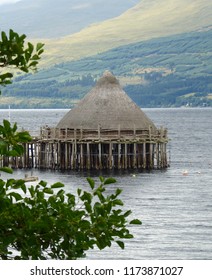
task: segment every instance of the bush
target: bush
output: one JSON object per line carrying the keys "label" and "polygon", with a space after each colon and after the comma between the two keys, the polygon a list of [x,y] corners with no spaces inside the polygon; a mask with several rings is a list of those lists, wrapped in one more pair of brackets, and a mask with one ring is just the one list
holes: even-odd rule
{"label": "bush", "polygon": [[91,191],[89,192],[78,189],[76,195],[65,192],[63,184],[59,182],[49,186],[44,181],[40,181],[36,186],[31,186],[27,188],[23,180],[10,179],[6,181],[0,179],[0,259],[20,259],[24,260],[29,259],[67,259],[71,260],[84,257],[87,250],[92,249],[96,246],[100,249],[111,246],[114,241],[124,250],[124,243],[121,239],[133,238],[127,227],[128,224],[141,224],[140,220],[133,220],[127,223],[127,217],[131,214],[131,210],[124,212],[120,209],[124,203],[118,198],[122,191],[118,188],[113,195],[105,196],[105,185],[115,183],[115,179],[111,178],[105,179],[100,176],[100,184],[97,188],[93,179],[87,178]]}

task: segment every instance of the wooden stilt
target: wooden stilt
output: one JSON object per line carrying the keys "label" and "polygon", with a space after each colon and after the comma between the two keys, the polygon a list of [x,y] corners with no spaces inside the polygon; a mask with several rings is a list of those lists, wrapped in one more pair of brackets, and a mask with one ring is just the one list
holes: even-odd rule
{"label": "wooden stilt", "polygon": [[98,146],[98,152],[99,164],[99,168],[102,169],[102,152],[100,151],[102,151],[101,147],[101,143],[99,143]]}
{"label": "wooden stilt", "polygon": [[103,130],[99,124],[97,130],[84,130],[81,128],[75,129],[41,128],[39,139],[35,139],[30,143],[23,144],[24,150],[24,155],[20,157],[5,157],[0,160],[0,165],[10,165],[15,168],[45,168],[62,170],[75,169],[82,169],[86,168],[87,170],[94,169],[126,169],[130,168],[139,169],[166,168],[168,164],[167,161],[167,131],[162,128],[156,131],[149,129],[142,131],[138,129],[134,126],[131,130],[123,131],[120,126],[115,130]]}
{"label": "wooden stilt", "polygon": [[144,141],[143,146],[143,168],[146,169],[146,144]]}
{"label": "wooden stilt", "polygon": [[125,143],[125,145],[124,152],[125,150],[124,159],[124,168],[127,169],[128,168],[127,159],[127,143]]}
{"label": "wooden stilt", "polygon": [[91,169],[90,160],[90,144],[88,141],[87,146],[87,157],[86,166],[89,171]]}
{"label": "wooden stilt", "polygon": [[121,145],[119,142],[118,147],[118,169],[121,169]]}
{"label": "wooden stilt", "polygon": [[133,145],[133,168],[136,169],[137,167],[137,145],[135,142]]}
{"label": "wooden stilt", "polygon": [[80,147],[80,168],[83,169],[84,168],[84,164],[83,151],[83,145],[81,142]]}

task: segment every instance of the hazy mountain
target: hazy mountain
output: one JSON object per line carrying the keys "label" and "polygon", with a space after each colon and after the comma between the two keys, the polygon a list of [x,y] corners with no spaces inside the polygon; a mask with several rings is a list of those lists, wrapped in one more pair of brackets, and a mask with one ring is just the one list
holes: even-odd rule
{"label": "hazy mountain", "polygon": [[134,42],[144,41],[149,39],[156,38],[198,30],[208,26],[212,24],[212,0],[143,0],[132,8],[117,17],[88,27],[77,33],[62,38],[56,42],[53,40],[47,42],[46,46],[48,63],[56,63],[73,59],[77,59],[84,56],[88,56],[108,50],[114,47],[125,45]]}
{"label": "hazy mountain", "polygon": [[[42,39],[45,43],[45,55],[39,67],[48,66],[36,74],[17,77],[13,85],[4,90],[0,106],[5,108],[9,104],[15,108],[28,107],[48,108],[53,107],[70,107],[74,104],[88,91],[105,69],[111,70],[121,81],[126,88],[129,95],[141,106],[180,106],[188,103],[194,106],[201,105],[212,106],[212,63],[211,59],[212,33],[212,4],[211,0],[142,0],[136,5],[132,7],[134,1],[126,1],[122,0],[118,3],[131,2],[131,8],[127,10],[118,16],[87,26],[79,32],[66,36],[56,39]],[[43,12],[47,13],[44,3],[53,3],[47,0],[39,1],[23,0],[14,6],[13,10],[21,5],[23,9],[36,4],[43,8]],[[77,5],[92,2],[93,6],[92,13],[98,10],[93,3],[106,4],[102,1],[71,1]],[[37,30],[42,26],[48,30],[45,15],[40,20]],[[68,10],[68,1],[60,2],[61,9]],[[115,1],[111,1],[109,7],[113,10]],[[8,5],[3,8],[11,9],[12,5]],[[78,20],[85,20],[78,15]],[[101,11],[106,10],[98,6]],[[61,26],[65,27],[61,20]]]}
{"label": "hazy mountain", "polygon": [[139,2],[139,0],[109,0],[105,1],[99,0],[60,0],[56,1],[48,0],[23,0],[14,4],[2,5],[0,9],[0,29],[5,30],[11,28],[20,33],[25,33],[32,38],[53,38],[65,36],[77,32],[91,24],[99,22],[118,16]]}
{"label": "hazy mountain", "polygon": [[58,1],[44,0],[23,0],[14,4],[0,6],[0,29],[5,30],[12,28],[21,33],[25,33],[31,38],[37,38],[46,44],[46,49],[44,57],[43,64],[48,65],[80,58],[103,52],[112,48],[136,42],[177,34],[199,30],[212,24],[212,0],[110,0],[106,1],[98,0],[62,0]]}

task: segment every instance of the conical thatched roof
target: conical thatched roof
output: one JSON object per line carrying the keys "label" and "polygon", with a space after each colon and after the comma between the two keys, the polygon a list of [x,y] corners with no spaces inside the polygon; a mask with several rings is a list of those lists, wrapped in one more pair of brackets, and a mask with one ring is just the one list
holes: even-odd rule
{"label": "conical thatched roof", "polygon": [[157,129],[153,123],[146,115],[128,96],[123,90],[120,85],[117,79],[107,70],[102,77],[98,81],[93,89],[79,102],[77,106],[69,111],[61,120],[58,124],[57,128],[71,128],[93,129],[97,129],[99,124],[102,129],[113,129],[117,130],[120,125],[120,130],[134,129],[134,127],[137,129],[149,129],[149,125],[153,129]]}

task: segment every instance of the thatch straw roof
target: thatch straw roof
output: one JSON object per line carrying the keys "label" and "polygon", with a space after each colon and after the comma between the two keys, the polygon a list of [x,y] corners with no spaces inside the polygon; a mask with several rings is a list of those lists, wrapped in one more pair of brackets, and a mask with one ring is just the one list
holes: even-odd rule
{"label": "thatch straw roof", "polygon": [[69,111],[61,120],[58,124],[57,128],[93,129],[97,129],[99,124],[102,129],[113,129],[117,130],[119,126],[121,130],[134,129],[134,127],[137,129],[149,129],[150,125],[154,129],[156,128],[152,121],[148,118],[144,112],[133,102],[123,90],[120,85],[118,80],[107,70],[102,77],[98,81],[93,89],[79,102],[77,106]]}

